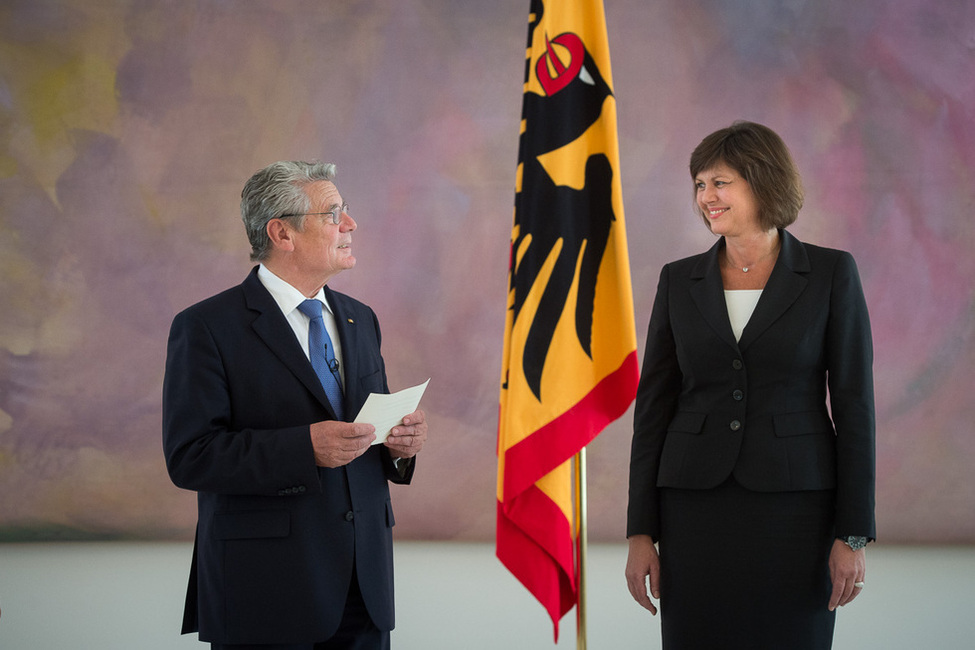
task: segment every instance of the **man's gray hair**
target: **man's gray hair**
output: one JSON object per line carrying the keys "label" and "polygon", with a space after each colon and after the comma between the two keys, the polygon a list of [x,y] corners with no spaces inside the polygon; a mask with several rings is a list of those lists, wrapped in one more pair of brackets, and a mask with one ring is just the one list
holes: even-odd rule
{"label": "man's gray hair", "polygon": [[[335,165],[331,163],[292,161],[278,161],[255,173],[246,183],[241,194],[241,214],[252,249],[250,256],[251,261],[262,262],[270,255],[271,243],[267,233],[267,222],[283,215],[308,213],[312,202],[304,190],[307,185],[319,181],[332,181],[335,177]],[[300,231],[303,227],[304,217],[299,217],[295,225]]]}

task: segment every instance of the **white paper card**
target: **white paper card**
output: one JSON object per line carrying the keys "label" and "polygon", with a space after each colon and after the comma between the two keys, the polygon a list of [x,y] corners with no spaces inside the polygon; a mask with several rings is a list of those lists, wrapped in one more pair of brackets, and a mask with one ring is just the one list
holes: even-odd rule
{"label": "white paper card", "polygon": [[417,410],[421,398],[430,380],[429,379],[419,385],[390,394],[384,394],[370,393],[354,422],[372,424],[375,428],[376,439],[372,444],[382,444],[388,437],[392,428],[402,423],[403,417]]}

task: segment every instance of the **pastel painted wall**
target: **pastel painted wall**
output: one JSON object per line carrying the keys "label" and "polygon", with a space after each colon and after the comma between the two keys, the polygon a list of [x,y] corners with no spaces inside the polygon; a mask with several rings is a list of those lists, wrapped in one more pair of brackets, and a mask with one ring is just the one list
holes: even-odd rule
{"label": "pastel painted wall", "polygon": [[[0,17],[0,540],[115,538],[185,539],[193,533],[195,498],[171,486],[163,466],[160,437],[160,398],[167,329],[175,311],[242,280],[251,266],[238,210],[239,190],[250,173],[279,158],[321,158],[339,164],[338,184],[357,221],[357,266],[333,283],[374,306],[384,327],[384,351],[393,389],[433,378],[424,401],[432,431],[413,487],[393,487],[399,539],[490,539],[493,535],[497,401],[528,6],[527,0],[305,0],[301,1],[3,0]],[[755,0],[605,0],[620,128],[622,173],[640,353],[660,265],[707,248],[713,239],[692,213],[687,158],[702,136],[741,118],[770,124],[788,141],[803,173],[808,201],[793,232],[805,240],[853,251],[860,267],[874,326],[878,407],[879,528],[882,541],[975,542],[975,398],[975,299],[975,186],[975,4],[953,0]],[[589,449],[590,538],[617,541],[623,536],[630,414],[612,425]]]}

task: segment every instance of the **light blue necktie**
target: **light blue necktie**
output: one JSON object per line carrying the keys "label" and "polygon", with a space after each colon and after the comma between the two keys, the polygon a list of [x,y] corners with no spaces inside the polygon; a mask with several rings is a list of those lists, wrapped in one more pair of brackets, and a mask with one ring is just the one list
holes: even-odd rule
{"label": "light blue necktie", "polygon": [[310,318],[309,331],[309,354],[312,365],[339,420],[344,420],[343,394],[338,369],[339,365],[333,351],[331,340],[324,325],[322,310],[322,304],[319,300],[309,299],[299,305],[298,309]]}

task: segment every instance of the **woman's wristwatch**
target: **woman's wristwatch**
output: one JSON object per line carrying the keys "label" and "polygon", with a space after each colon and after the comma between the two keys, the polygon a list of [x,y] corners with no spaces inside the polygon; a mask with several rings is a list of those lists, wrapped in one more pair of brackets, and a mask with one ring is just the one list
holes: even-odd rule
{"label": "woman's wristwatch", "polygon": [[868,538],[864,536],[846,536],[848,537],[839,538],[844,542],[854,551],[860,550],[866,546]]}

